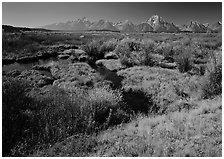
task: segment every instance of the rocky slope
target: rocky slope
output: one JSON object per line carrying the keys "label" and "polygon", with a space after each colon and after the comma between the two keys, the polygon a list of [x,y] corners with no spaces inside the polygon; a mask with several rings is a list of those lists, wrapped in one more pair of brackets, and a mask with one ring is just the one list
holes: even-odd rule
{"label": "rocky slope", "polygon": [[190,25],[187,26],[186,31],[195,32],[206,32],[207,30],[207,26],[206,28],[203,24],[196,21],[192,21],[191,20]]}
{"label": "rocky slope", "polygon": [[153,30],[152,26],[145,22],[141,23],[136,26],[136,31],[141,32],[148,32],[153,31]]}
{"label": "rocky slope", "polygon": [[136,32],[135,27],[135,26],[131,21],[127,20],[126,21],[119,23],[116,25],[115,26],[122,32]]}
{"label": "rocky slope", "polygon": [[179,32],[179,28],[172,23],[166,22],[166,21],[162,19],[163,18],[157,15],[152,16],[149,20],[148,18],[147,23],[151,25],[153,27],[153,31],[158,32]]}
{"label": "rocky slope", "polygon": [[95,22],[91,25],[89,27],[90,30],[107,30],[114,31],[118,31],[118,29],[117,28],[113,26],[112,22],[106,21],[108,20],[100,19],[99,21]]}
{"label": "rocky slope", "polygon": [[210,26],[212,27],[210,27],[213,31],[217,32],[221,32],[222,30],[222,23],[219,21],[217,22]]}

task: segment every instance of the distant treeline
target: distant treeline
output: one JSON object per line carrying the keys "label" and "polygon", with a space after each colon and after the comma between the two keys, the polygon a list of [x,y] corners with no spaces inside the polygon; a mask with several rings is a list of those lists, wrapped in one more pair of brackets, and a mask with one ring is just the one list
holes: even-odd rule
{"label": "distant treeline", "polygon": [[49,30],[41,28],[34,28],[20,27],[16,27],[8,25],[2,25],[2,31],[8,33],[17,33],[27,31],[52,31],[50,30]]}

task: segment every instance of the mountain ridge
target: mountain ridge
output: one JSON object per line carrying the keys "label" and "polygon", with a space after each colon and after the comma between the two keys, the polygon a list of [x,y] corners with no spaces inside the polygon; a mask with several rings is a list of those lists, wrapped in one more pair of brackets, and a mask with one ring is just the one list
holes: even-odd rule
{"label": "mountain ridge", "polygon": [[62,23],[55,23],[43,26],[42,28],[46,29],[55,30],[78,30],[76,31],[83,30],[81,31],[88,30],[108,30],[112,31],[129,32],[170,32],[172,33],[185,31],[190,32],[204,33],[209,31],[220,32],[222,29],[222,23],[219,21],[211,25],[208,23],[203,24],[197,21],[190,21],[190,24],[185,24],[180,26],[176,25],[172,22],[168,22],[161,17],[157,15],[154,15],[139,24],[133,24],[130,20],[126,20],[123,22],[114,23],[107,20],[101,19],[97,21],[93,22],[89,21],[86,17],[80,18],[74,21],[70,21]]}

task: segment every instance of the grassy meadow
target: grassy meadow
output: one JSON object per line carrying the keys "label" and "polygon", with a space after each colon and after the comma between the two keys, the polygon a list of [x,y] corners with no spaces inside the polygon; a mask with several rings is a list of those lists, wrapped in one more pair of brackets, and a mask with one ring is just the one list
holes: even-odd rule
{"label": "grassy meadow", "polygon": [[[116,157],[120,156],[131,157],[161,157],[200,157],[222,156],[222,33],[136,33],[128,34],[105,32],[86,32],[80,33],[58,32],[35,32],[31,31],[20,33],[3,33],[2,40],[2,58],[18,58],[26,56],[35,56],[49,51],[49,49],[56,46],[59,50],[53,50],[59,52],[62,46],[71,48],[75,47],[85,52],[86,61],[71,61],[67,64],[61,65],[55,62],[46,67],[52,75],[53,84],[37,85],[34,78],[28,77],[28,72],[4,74],[2,78],[2,137],[3,156],[20,157],[24,156],[35,157],[57,156]],[[96,69],[96,62],[102,59],[106,62],[110,60],[119,61],[120,68],[114,72],[121,79],[120,87],[113,87],[113,81],[104,80]],[[114,65],[111,61],[109,65]]]}

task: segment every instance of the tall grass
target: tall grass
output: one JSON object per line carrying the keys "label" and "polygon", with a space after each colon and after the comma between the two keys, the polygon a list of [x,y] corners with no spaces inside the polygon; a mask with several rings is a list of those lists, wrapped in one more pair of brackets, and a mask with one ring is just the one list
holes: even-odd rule
{"label": "tall grass", "polygon": [[222,93],[222,70],[221,51],[219,52],[211,52],[210,55],[210,59],[207,65],[206,73],[202,87],[202,96],[203,98],[207,98],[211,97],[215,95],[218,95]]}
{"label": "tall grass", "polygon": [[79,88],[74,88],[69,93],[53,85],[44,95],[40,95],[34,98],[35,97],[28,97],[27,82],[22,82],[13,78],[8,78],[3,81],[3,156],[25,156],[27,155],[36,149],[40,149],[60,141],[70,136],[78,134],[91,134],[106,128],[111,125],[123,122],[123,121],[128,119],[128,115],[121,109],[122,94],[117,90],[113,90],[108,86],[102,86],[87,90]]}
{"label": "tall grass", "polygon": [[99,59],[103,59],[104,57],[104,52],[100,51],[100,48],[103,43],[101,40],[94,40],[90,42],[83,46],[84,51],[85,51],[90,58],[90,63],[91,61],[94,65],[95,61],[97,61]]}
{"label": "tall grass", "polygon": [[2,49],[4,53],[3,56],[7,56],[10,52],[13,56],[23,56],[28,54],[32,54],[32,55],[36,53],[41,49],[45,49],[47,48],[43,46],[56,45],[63,44],[78,45],[79,45],[86,42],[85,39],[80,40],[78,34],[69,34],[59,33],[61,34],[53,33],[45,33],[37,32],[39,33],[30,32],[26,32],[28,33],[8,34],[3,34],[2,41]]}
{"label": "tall grass", "polygon": [[177,64],[179,71],[182,73],[190,71],[192,69],[193,65],[192,57],[193,57],[192,49],[189,47],[183,48],[183,46],[181,50],[178,54],[177,56],[176,54],[175,60]]}
{"label": "tall grass", "polygon": [[[87,101],[88,99],[88,105],[87,105],[83,108],[84,110],[85,116],[89,122],[87,128],[89,129],[86,131],[91,131],[93,132],[97,130],[96,128],[99,128],[100,130],[100,125],[104,127],[110,126],[109,125],[111,121],[112,117],[113,114],[119,109],[122,99],[122,93],[116,90],[112,90],[109,86],[102,86],[104,87],[95,88],[89,91]],[[96,130],[91,130],[94,129]]]}
{"label": "tall grass", "polygon": [[26,95],[26,90],[30,88],[29,84],[27,82],[18,80],[13,78],[3,78],[2,93],[2,124],[2,132],[3,138],[2,142],[3,144],[2,155],[5,156],[9,153],[11,148],[20,140],[21,140],[25,133],[24,131],[29,128],[30,125],[28,113],[30,109],[32,109],[31,101],[33,101],[28,97]]}

